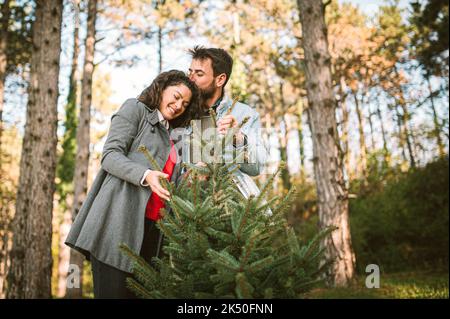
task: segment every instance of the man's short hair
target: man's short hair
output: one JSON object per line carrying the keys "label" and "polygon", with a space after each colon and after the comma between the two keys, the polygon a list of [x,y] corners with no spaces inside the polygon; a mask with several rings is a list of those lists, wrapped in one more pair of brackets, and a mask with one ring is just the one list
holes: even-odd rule
{"label": "man's short hair", "polygon": [[224,88],[230,78],[232,70],[233,64],[233,60],[231,56],[224,50],[219,48],[205,48],[201,46],[196,46],[188,51],[194,60],[200,60],[211,59],[212,63],[213,73],[215,77],[225,72],[227,78],[224,84]]}

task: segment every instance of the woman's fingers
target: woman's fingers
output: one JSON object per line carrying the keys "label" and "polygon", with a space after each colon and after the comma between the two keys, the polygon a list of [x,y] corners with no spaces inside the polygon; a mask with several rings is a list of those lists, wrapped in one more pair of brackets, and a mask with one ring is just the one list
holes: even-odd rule
{"label": "woman's fingers", "polygon": [[161,198],[165,200],[170,201],[170,196],[165,194],[163,190],[164,189],[159,188],[161,189],[156,189],[158,190],[154,192]]}
{"label": "woman's fingers", "polygon": [[162,187],[158,185],[153,185],[152,190],[153,191],[160,197],[163,199],[168,200],[170,200],[170,193],[168,192]]}
{"label": "woman's fingers", "polygon": [[153,191],[160,197],[164,199],[169,201],[170,199],[170,193],[168,190],[164,189],[160,183],[160,178],[163,178],[168,179],[170,175],[161,172],[155,171],[154,171],[152,175],[153,175],[150,183],[149,183],[152,190]]}

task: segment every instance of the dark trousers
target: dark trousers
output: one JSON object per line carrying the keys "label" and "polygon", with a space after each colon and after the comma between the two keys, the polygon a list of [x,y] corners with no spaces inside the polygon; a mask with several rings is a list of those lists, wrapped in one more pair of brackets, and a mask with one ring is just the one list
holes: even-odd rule
{"label": "dark trousers", "polygon": [[[91,262],[94,290],[94,297],[100,299],[133,299],[137,298],[126,286],[126,278],[132,276],[130,273],[122,271],[116,268],[101,262],[91,255]],[[151,265],[151,258],[157,256],[161,257],[161,253],[158,249],[161,238],[159,230],[153,221],[145,219],[144,236],[140,253],[141,256]]]}

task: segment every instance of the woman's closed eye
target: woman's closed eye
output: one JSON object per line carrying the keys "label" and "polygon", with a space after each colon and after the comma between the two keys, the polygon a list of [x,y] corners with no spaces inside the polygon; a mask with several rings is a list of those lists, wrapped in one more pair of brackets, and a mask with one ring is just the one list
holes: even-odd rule
{"label": "woman's closed eye", "polygon": [[[190,101],[183,101],[182,107],[183,106],[185,108],[189,105]],[[175,100],[177,101],[181,99],[182,99],[182,97],[178,95],[174,95]]]}

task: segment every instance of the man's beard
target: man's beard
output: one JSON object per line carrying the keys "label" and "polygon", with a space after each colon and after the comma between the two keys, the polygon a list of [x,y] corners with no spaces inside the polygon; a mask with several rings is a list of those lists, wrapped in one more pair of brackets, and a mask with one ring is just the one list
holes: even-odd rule
{"label": "man's beard", "polygon": [[212,81],[210,85],[206,88],[204,89],[200,89],[200,94],[202,102],[205,108],[209,108],[210,107],[205,105],[206,101],[214,96],[216,88],[214,84],[214,81]]}

